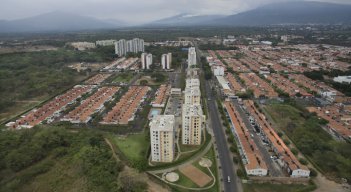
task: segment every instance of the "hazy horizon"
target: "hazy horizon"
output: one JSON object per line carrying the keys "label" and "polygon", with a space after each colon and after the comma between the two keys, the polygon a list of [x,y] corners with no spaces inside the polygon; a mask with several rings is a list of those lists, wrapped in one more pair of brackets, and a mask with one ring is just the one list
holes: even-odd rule
{"label": "hazy horizon", "polygon": [[[270,3],[283,2],[280,0],[198,0],[181,0],[177,1],[163,0],[150,0],[146,2],[139,0],[76,0],[73,2],[69,0],[54,1],[40,0],[4,0],[0,9],[0,20],[14,20],[38,15],[56,11],[66,12],[102,19],[109,19],[118,20],[123,22],[127,22],[131,24],[140,24],[184,13],[199,15],[209,15],[216,14],[227,15],[234,14],[255,8]],[[317,0],[321,2],[340,3],[351,4],[351,2],[347,0]],[[287,1],[300,1],[298,0],[284,0]]]}

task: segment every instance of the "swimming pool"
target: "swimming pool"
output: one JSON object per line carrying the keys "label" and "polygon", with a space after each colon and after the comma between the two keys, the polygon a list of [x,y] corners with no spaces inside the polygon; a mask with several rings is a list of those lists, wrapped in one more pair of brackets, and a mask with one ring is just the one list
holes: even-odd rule
{"label": "swimming pool", "polygon": [[161,114],[162,110],[157,108],[152,108],[149,113],[148,117],[150,118],[148,119],[151,119],[155,116]]}

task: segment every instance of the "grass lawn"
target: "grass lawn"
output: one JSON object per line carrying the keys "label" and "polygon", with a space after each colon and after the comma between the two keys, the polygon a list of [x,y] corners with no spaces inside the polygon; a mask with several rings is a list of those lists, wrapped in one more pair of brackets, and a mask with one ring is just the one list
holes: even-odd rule
{"label": "grass lawn", "polygon": [[314,189],[315,188],[311,185],[293,184],[270,184],[264,183],[266,184],[243,184],[243,186],[244,192],[290,192],[305,191],[303,192],[313,191]]}
{"label": "grass lawn", "polygon": [[146,85],[152,86],[153,85],[159,85],[162,83],[157,83],[154,79],[149,76],[143,76],[139,78],[135,83],[136,85],[140,85],[141,81],[145,80],[147,81]]}
{"label": "grass lawn", "polygon": [[115,83],[120,83],[124,82],[122,83],[127,83],[133,78],[133,74],[131,73],[120,73],[122,74],[117,74],[117,75],[113,80],[112,82]]}
{"label": "grass lawn", "polygon": [[180,146],[181,152],[185,152],[197,150],[202,146],[200,145],[186,145],[180,144]]}
{"label": "grass lawn", "polygon": [[290,122],[294,122],[296,125],[301,126],[305,123],[305,119],[300,115],[300,111],[297,109],[289,105],[281,104],[272,104],[264,107],[264,110],[269,113],[272,119],[276,124],[277,125],[284,130],[284,126],[285,128]]}
{"label": "grass lawn", "polygon": [[112,140],[118,147],[125,156],[130,160],[138,160],[146,158],[146,154],[149,146],[149,142],[146,138],[145,132],[137,134],[129,135],[127,137],[113,136],[113,140]]}

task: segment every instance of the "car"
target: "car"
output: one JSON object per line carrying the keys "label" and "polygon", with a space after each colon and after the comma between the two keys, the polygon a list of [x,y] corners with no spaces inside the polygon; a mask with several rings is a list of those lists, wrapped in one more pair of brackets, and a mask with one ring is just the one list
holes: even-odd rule
{"label": "car", "polygon": [[270,156],[270,158],[275,160],[276,159],[278,158],[275,156]]}
{"label": "car", "polygon": [[211,98],[208,98],[208,101],[211,101]]}
{"label": "car", "polygon": [[230,176],[228,176],[227,181],[229,184],[231,181]]}

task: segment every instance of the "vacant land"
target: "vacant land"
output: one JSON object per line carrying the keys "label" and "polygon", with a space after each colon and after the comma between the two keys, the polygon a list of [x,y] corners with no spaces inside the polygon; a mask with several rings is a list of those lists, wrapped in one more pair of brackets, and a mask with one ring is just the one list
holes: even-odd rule
{"label": "vacant land", "polygon": [[94,130],[82,129],[78,131],[72,131],[64,127],[42,126],[27,130],[11,131],[0,131],[0,169],[0,191],[116,191],[124,185],[117,183],[118,175],[122,170],[124,165],[117,159],[113,158],[111,150],[100,133]]}
{"label": "vacant land", "polygon": [[69,88],[86,78],[85,73],[79,73],[74,70],[67,67],[68,63],[77,62],[102,62],[112,60],[112,55],[109,54],[110,50],[98,49],[93,52],[81,52],[62,48],[54,51],[45,51],[21,53],[0,54],[0,118],[3,120],[26,109],[25,105],[27,100],[40,102],[46,99],[56,95]]}
{"label": "vacant land", "polygon": [[265,106],[264,109],[267,112],[279,129],[283,131],[294,143],[299,150],[310,160],[328,177],[336,179],[345,178],[350,182],[351,180],[351,157],[351,144],[346,142],[338,142],[332,139],[332,137],[325,131],[321,128],[326,122],[325,120],[321,119],[314,115],[295,107],[296,104],[292,103],[287,103],[283,104],[273,104]]}
{"label": "vacant land", "polygon": [[117,146],[120,152],[121,152],[128,162],[130,162],[133,167],[139,169],[144,169],[147,164],[147,152],[149,148],[150,143],[148,135],[148,132],[145,132],[137,134],[133,134],[126,136],[113,136],[111,141]]}
{"label": "vacant land", "polygon": [[284,185],[286,184],[243,184],[244,192],[283,192],[281,191],[288,192],[295,192],[302,191],[307,192],[312,191],[314,190],[314,186],[310,185],[294,184]]}

